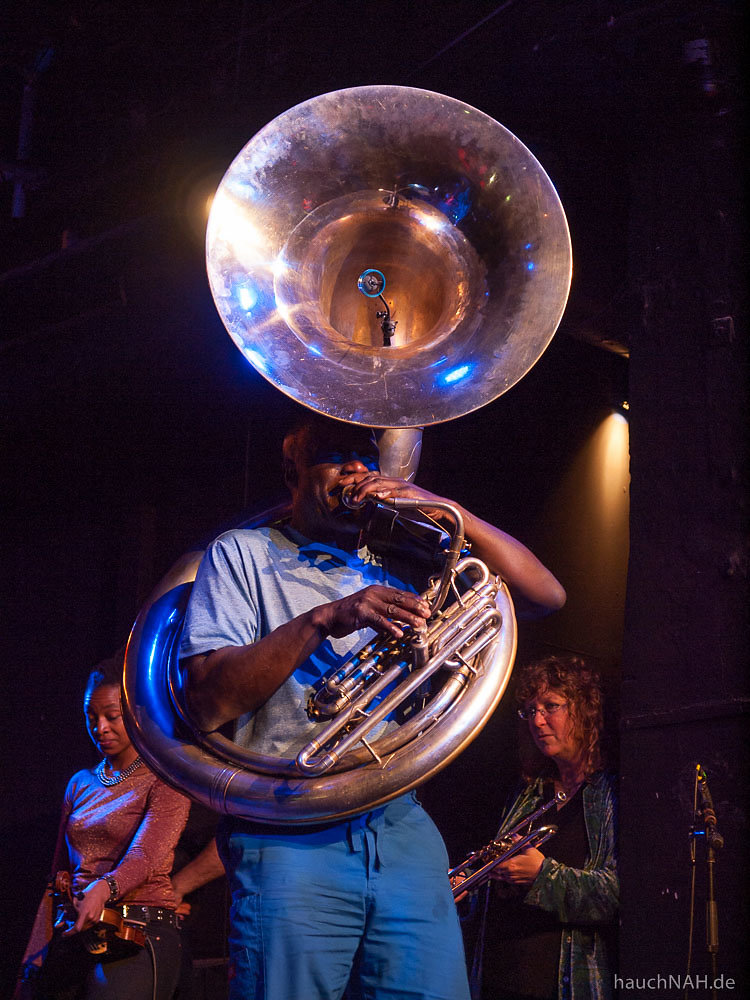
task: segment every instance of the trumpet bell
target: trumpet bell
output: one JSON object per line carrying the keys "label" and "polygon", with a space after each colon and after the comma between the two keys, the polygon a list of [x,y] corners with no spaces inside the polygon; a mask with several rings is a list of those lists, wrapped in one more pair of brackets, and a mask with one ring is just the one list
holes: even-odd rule
{"label": "trumpet bell", "polygon": [[[397,85],[351,88],[316,97],[282,114],[256,134],[233,161],[214,196],[207,231],[207,270],[217,310],[238,348],[260,373],[297,402],[337,419],[377,427],[415,427],[449,420],[483,406],[512,387],[538,360],[557,329],[567,299],[571,276],[571,245],[566,219],[554,187],[536,158],[509,130],[475,108],[443,95]],[[376,298],[363,295],[357,280],[370,268],[384,275],[383,300],[396,327],[390,346],[384,346]]]}

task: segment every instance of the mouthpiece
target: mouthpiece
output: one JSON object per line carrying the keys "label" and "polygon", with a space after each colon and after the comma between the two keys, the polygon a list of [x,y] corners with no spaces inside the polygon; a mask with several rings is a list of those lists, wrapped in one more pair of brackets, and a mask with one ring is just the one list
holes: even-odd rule
{"label": "mouthpiece", "polygon": [[353,498],[353,493],[356,487],[356,484],[350,484],[341,490],[340,498],[342,505],[351,510],[358,510],[365,506],[370,501],[355,501]]}

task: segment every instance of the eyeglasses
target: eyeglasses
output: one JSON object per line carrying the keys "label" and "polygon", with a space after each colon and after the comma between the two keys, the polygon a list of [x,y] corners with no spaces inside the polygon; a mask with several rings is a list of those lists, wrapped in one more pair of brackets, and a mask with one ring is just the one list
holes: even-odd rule
{"label": "eyeglasses", "polygon": [[543,708],[537,708],[533,707],[527,708],[519,708],[517,711],[520,718],[524,720],[532,720],[536,717],[537,713],[541,715],[545,719],[561,710],[568,705],[564,701],[562,703],[549,703]]}

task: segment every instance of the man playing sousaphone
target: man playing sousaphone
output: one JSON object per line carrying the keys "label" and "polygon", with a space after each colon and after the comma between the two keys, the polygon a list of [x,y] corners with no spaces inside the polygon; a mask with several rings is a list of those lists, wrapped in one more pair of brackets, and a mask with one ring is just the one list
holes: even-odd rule
{"label": "man playing sousaphone", "polygon": [[[428,504],[440,499],[411,483],[381,475],[372,438],[365,429],[312,416],[284,438],[284,477],[293,499],[289,526],[229,531],[208,548],[197,575],[187,613],[180,654],[187,669],[187,703],[192,719],[207,732],[236,719],[236,742],[266,756],[295,757],[315,729],[304,710],[313,686],[363,644],[371,628],[399,638],[407,627],[422,631],[429,615],[419,567],[396,557],[378,558],[361,542],[358,515],[342,508],[340,493],[346,488],[352,506],[372,498],[415,497]],[[288,1000],[341,998],[347,986],[372,998],[400,995],[447,1000],[469,997],[459,925],[448,879],[446,850],[434,825],[410,793],[363,814],[327,825],[283,827],[225,816],[217,840],[233,891],[230,995],[234,998],[282,997]],[[461,508],[474,553],[505,579],[520,599],[541,612],[561,607],[566,593],[552,574],[519,542]]]}

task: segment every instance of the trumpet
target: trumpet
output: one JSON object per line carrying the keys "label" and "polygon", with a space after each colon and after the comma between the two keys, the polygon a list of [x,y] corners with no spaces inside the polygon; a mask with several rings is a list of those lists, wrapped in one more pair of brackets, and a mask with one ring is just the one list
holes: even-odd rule
{"label": "trumpet", "polygon": [[448,875],[451,882],[454,899],[478,888],[489,880],[492,873],[499,865],[525,850],[539,847],[557,832],[557,826],[553,824],[543,825],[530,831],[514,840],[523,828],[533,824],[552,807],[565,801],[567,795],[560,790],[556,795],[532,813],[524,817],[498,840],[493,840],[478,850],[469,854],[460,864],[449,870]]}

